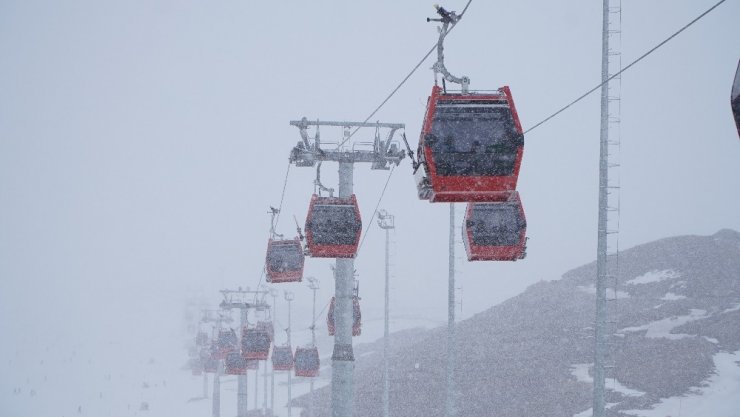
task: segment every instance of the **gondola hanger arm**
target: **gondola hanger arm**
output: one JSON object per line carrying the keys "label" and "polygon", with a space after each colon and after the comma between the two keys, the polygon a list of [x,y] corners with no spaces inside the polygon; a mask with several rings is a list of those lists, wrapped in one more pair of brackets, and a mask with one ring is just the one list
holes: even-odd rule
{"label": "gondola hanger arm", "polygon": [[461,85],[461,89],[463,93],[467,93],[469,88],[470,80],[468,76],[457,77],[451,74],[446,68],[444,62],[444,40],[449,31],[461,20],[463,14],[457,15],[455,11],[449,11],[436,4],[434,6],[440,18],[427,18],[427,22],[433,21],[442,23],[442,26],[438,28],[439,33],[439,37],[437,45],[437,60],[432,67],[435,73],[441,73],[444,79],[450,82]]}

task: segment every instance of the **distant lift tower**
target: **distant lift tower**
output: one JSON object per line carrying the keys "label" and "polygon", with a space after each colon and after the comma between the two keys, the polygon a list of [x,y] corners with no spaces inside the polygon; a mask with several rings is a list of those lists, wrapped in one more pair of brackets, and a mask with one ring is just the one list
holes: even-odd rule
{"label": "distant lift tower", "polygon": [[[398,165],[406,154],[393,139],[396,130],[405,128],[404,124],[394,123],[379,123],[320,121],[310,121],[304,118],[289,124],[298,127],[301,139],[290,153],[290,162],[300,167],[312,167],[318,162],[334,161],[339,163],[339,198],[349,198],[353,193],[353,168],[355,163],[370,163],[373,170],[388,170],[391,164]],[[353,378],[354,366],[354,358],[352,346],[354,258],[337,258],[335,270],[335,323],[336,329],[332,359],[332,417],[352,417],[354,404],[353,398],[354,384]],[[319,126],[343,128],[343,137],[338,144],[320,143]],[[367,143],[349,141],[360,128],[375,128],[374,141]],[[313,142],[309,139],[308,127],[316,127]],[[381,129],[390,129],[386,139],[381,139],[380,134]]]}
{"label": "distant lift tower", "polygon": [[[231,290],[225,289],[220,291],[223,296],[223,300],[220,304],[221,310],[231,310],[236,309],[240,310],[240,323],[242,333],[247,325],[248,309],[255,309],[264,310],[270,307],[264,302],[264,298],[269,292],[265,290],[251,291],[248,287],[245,291],[240,288],[236,290]],[[237,380],[238,384],[237,393],[237,417],[246,417],[248,412],[247,393],[247,374],[243,375],[238,375]],[[239,335],[243,338],[244,334]]]}

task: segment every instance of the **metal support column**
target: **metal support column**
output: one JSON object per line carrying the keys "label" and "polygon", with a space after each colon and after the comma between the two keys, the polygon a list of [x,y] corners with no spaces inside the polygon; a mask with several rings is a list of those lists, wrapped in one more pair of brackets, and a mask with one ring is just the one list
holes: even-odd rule
{"label": "metal support column", "polygon": [[259,363],[262,361],[258,361],[257,368],[255,371],[254,378],[254,407],[255,411],[259,411],[258,398],[258,385],[259,379],[258,381],[259,367]]}
{"label": "metal support column", "polygon": [[[303,167],[314,167],[318,163],[329,161],[339,162],[339,197],[349,197],[353,192],[353,169],[355,163],[370,163],[373,170],[388,170],[393,165],[398,165],[405,156],[405,152],[393,138],[396,131],[404,128],[404,124],[392,123],[383,123],[320,121],[311,121],[305,118],[289,122],[300,130],[301,141],[291,151],[290,162]],[[354,357],[352,346],[354,259],[337,259],[334,271],[335,279],[335,334],[332,358],[332,417],[352,417],[354,407],[353,388]],[[342,127],[345,137],[336,147],[322,148],[318,132],[319,126],[327,126]],[[348,143],[354,132],[350,134],[351,128],[366,128],[375,128],[375,137],[372,143],[372,149],[362,149],[363,145],[356,143]],[[387,137],[384,141],[379,134],[379,129],[390,129]],[[309,127],[315,127],[316,131],[313,142],[308,133]]]}
{"label": "metal support column", "polygon": [[[275,414],[274,408],[275,402],[274,389],[275,391],[275,370],[271,369],[270,377],[271,381],[270,396],[270,412],[271,416]],[[277,311],[276,306],[277,308],[276,300],[278,292],[277,290],[270,290],[270,294],[273,299],[273,314],[277,319]]]}
{"label": "metal support column", "polygon": [[597,250],[596,310],[594,330],[593,408],[593,417],[604,417],[605,407],[605,363],[606,335],[606,321],[607,239],[608,171],[608,115],[609,111],[608,92],[608,82],[609,62],[608,58],[609,46],[609,36],[608,32],[609,18],[609,0],[603,0],[602,27],[602,68],[601,77],[603,84],[601,90],[600,147],[599,174]]}
{"label": "metal support column", "polygon": [[455,210],[454,203],[450,203],[449,245],[448,276],[448,316],[447,349],[447,381],[446,404],[446,417],[453,417],[455,414],[455,390],[454,379],[455,357],[455,238],[454,234],[455,228]]}
{"label": "metal support column", "polygon": [[[237,401],[237,417],[247,417],[248,409],[247,378],[246,373],[243,375],[238,375],[237,380],[238,384]],[[240,327],[241,325],[240,333],[242,339],[244,336],[243,332],[247,324],[247,316],[248,312],[246,308],[242,308],[240,311]]]}
{"label": "metal support column", "polygon": [[[288,324],[287,335],[288,345],[292,347],[291,340],[291,303],[294,297],[291,292],[286,291],[284,295],[285,299],[288,304]],[[287,406],[288,417],[292,417],[292,371],[289,371],[287,374],[288,379],[287,388],[288,397]]]}
{"label": "metal support column", "polygon": [[214,375],[213,392],[212,417],[220,417],[220,377],[223,367],[223,361],[219,359],[216,371]]}
{"label": "metal support column", "polygon": [[268,371],[268,361],[264,361],[263,378],[263,409],[262,414],[266,417],[268,417],[267,407],[268,399],[268,377],[267,379]]}
{"label": "metal support column", "polygon": [[[332,417],[351,417],[353,413],[354,401],[353,394],[354,372],[354,359],[352,341],[353,311],[353,303],[354,259],[350,258],[336,259],[335,276],[335,295],[336,299],[335,312],[335,333],[332,360]],[[339,198],[349,198],[353,192],[353,162],[339,161]]]}
{"label": "metal support column", "polygon": [[389,328],[389,285],[390,273],[389,264],[390,248],[389,250],[390,241],[389,236],[390,230],[395,228],[394,220],[394,216],[389,214],[384,210],[378,211],[378,225],[385,230],[385,293],[384,322],[383,366],[383,417],[389,417],[389,349],[389,339],[390,335]]}
{"label": "metal support column", "polygon": [[[316,340],[315,334],[316,324],[316,292],[319,288],[319,283],[317,279],[313,277],[308,277],[307,279],[309,282],[309,287],[313,292],[312,315],[312,320],[311,331],[312,337],[311,342],[311,346],[315,348]],[[310,397],[309,402],[308,417],[314,417],[314,377],[310,377]]]}
{"label": "metal support column", "polygon": [[208,374],[205,372],[203,372],[203,398],[208,398],[208,390],[207,386],[208,382]]}

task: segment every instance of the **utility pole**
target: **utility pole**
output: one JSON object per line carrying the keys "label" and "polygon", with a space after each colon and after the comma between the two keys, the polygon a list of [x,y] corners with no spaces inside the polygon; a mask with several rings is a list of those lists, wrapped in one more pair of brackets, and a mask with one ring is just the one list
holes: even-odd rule
{"label": "utility pole", "polygon": [[[288,345],[292,347],[291,340],[291,303],[294,298],[293,292],[285,291],[284,294],[284,298],[288,304],[288,326],[287,333]],[[288,417],[292,417],[292,372],[287,372],[288,380],[288,401],[287,403]]]}
{"label": "utility pole", "polygon": [[[274,407],[275,399],[274,395],[275,385],[275,370],[271,369],[271,378],[270,401],[270,415],[273,416],[274,414]],[[277,311],[276,306],[277,308],[276,300],[278,293],[278,291],[274,289],[270,289],[269,292],[270,295],[273,299],[273,314],[277,319]]]}
{"label": "utility pole", "polygon": [[[298,128],[302,139],[291,151],[290,162],[303,167],[313,167],[317,162],[332,161],[339,163],[339,198],[347,198],[353,194],[353,169],[355,163],[370,163],[372,169],[386,170],[390,168],[390,164],[398,165],[405,156],[405,152],[392,139],[396,130],[404,128],[404,124],[355,122],[309,121],[305,117],[301,120],[289,122]],[[354,359],[352,343],[354,258],[342,258],[336,260],[335,272],[335,332],[332,359],[332,417],[352,417],[354,404]],[[343,131],[343,139],[338,146],[331,148],[322,148],[318,133],[318,126],[342,127]],[[362,150],[359,144],[349,144],[351,128],[356,128],[355,132],[362,127],[375,128],[375,136],[371,149]],[[316,126],[316,134],[312,143],[309,138],[308,127]],[[379,132],[381,128],[390,130],[386,140],[381,140]]]}
{"label": "utility pole", "polygon": [[596,313],[594,331],[594,367],[593,390],[593,417],[604,417],[605,409],[605,367],[606,345],[606,303],[607,267],[607,220],[608,192],[608,151],[609,129],[608,122],[609,108],[608,91],[609,61],[608,57],[609,49],[609,0],[603,0],[602,23],[602,54],[601,77],[602,83],[601,92],[600,143],[599,178],[598,210],[596,301]]}
{"label": "utility pole", "polygon": [[[263,410],[262,412],[263,416],[268,417],[267,407],[268,399],[268,390],[267,388],[268,384],[268,380],[267,376],[268,372],[268,362],[266,361],[264,362],[263,377]],[[273,345],[274,347],[274,340]]]}
{"label": "utility pole", "polygon": [[450,203],[449,250],[448,291],[448,334],[447,343],[447,382],[446,405],[446,417],[452,417],[456,415],[455,408],[455,389],[454,378],[455,356],[455,236],[454,232],[455,228],[455,210],[454,203]]}
{"label": "utility pole", "polygon": [[[223,322],[230,322],[233,320],[228,316],[224,316],[222,311],[216,310],[203,310],[202,322],[207,323],[215,323],[216,325],[213,329],[211,338],[212,343],[216,341],[218,332],[222,326]],[[212,417],[220,417],[220,375],[222,371],[222,361],[218,360],[217,366],[214,375],[213,392],[212,413]],[[207,398],[207,379],[204,379],[204,391]]]}
{"label": "utility pole", "polygon": [[[312,277],[308,277],[307,279],[309,282],[309,288],[313,291],[312,315],[311,336],[312,334],[311,345],[313,347],[315,347],[316,339],[315,340],[316,318],[316,292],[319,288],[319,282],[316,278]],[[314,377],[310,377],[310,390],[309,413],[309,417],[314,417]]]}
{"label": "utility pole", "polygon": [[394,216],[389,214],[384,210],[378,211],[378,225],[385,230],[385,296],[384,323],[383,368],[383,417],[389,417],[389,334],[389,279],[390,275],[389,264],[389,234],[390,230],[395,228]]}
{"label": "utility pole", "polygon": [[259,411],[258,400],[258,391],[259,379],[258,381],[259,373],[259,365],[261,361],[257,361],[257,369],[255,370],[254,381],[254,407],[255,411]]}
{"label": "utility pole", "polygon": [[[223,296],[223,300],[220,304],[221,310],[229,310],[236,309],[240,310],[240,334],[242,339],[244,336],[244,330],[247,325],[247,320],[248,310],[251,308],[265,309],[270,307],[261,300],[257,301],[257,297],[263,297],[268,292],[264,290],[259,290],[253,291],[248,289],[242,290],[240,286],[237,290],[220,290]],[[248,411],[247,376],[246,373],[243,375],[238,375],[237,380],[238,384],[237,391],[237,417],[247,417]],[[247,302],[254,297],[255,302]]]}
{"label": "utility pole", "polygon": [[220,417],[220,376],[222,372],[223,365],[223,361],[219,359],[216,371],[214,375],[213,395],[212,412],[212,417]]}
{"label": "utility pole", "polygon": [[207,390],[208,379],[207,372],[203,372],[203,398],[207,399],[208,397],[208,388]]}

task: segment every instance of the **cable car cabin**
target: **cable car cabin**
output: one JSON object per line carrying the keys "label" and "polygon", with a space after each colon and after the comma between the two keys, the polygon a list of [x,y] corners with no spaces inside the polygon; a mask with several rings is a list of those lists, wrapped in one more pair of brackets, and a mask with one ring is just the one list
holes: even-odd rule
{"label": "cable car cabin", "polygon": [[359,245],[362,225],[359,208],[354,194],[347,198],[329,197],[322,197],[314,194],[311,199],[305,227],[309,255],[313,257],[336,258],[351,258],[355,256]]}
{"label": "cable car cabin", "polygon": [[203,371],[207,373],[215,373],[217,370],[218,364],[218,360],[213,357],[209,357],[203,361]]}
{"label": "cable car cabin", "polygon": [[215,355],[216,359],[225,359],[230,352],[237,351],[238,347],[238,340],[236,334],[233,329],[223,329],[219,330],[218,337],[216,342],[216,346]]}
{"label": "cable car cabin", "polygon": [[269,240],[266,257],[266,281],[272,283],[295,282],[300,282],[303,276],[304,262],[304,257],[303,248],[300,240],[297,238],[290,240]]}
{"label": "cable car cabin", "polygon": [[731,93],[731,105],[734,116],[734,118],[738,132],[739,137],[740,135],[740,60],[738,63],[738,67],[736,71],[735,77]]}
{"label": "cable car cabin", "polygon": [[[353,319],[352,336],[359,336],[361,333],[361,314],[359,301],[359,297],[353,297]],[[327,321],[328,331],[330,336],[335,336],[335,323],[334,314],[336,301],[335,297],[332,297],[330,304],[329,310],[327,316]]]}
{"label": "cable car cabin", "polygon": [[230,352],[226,358],[225,363],[225,373],[229,375],[246,375],[248,367],[247,359],[243,358],[238,352]]}
{"label": "cable car cabin", "polygon": [[415,172],[419,199],[427,199],[431,202],[483,202],[500,200],[500,192],[515,190],[523,153],[524,136],[509,88],[505,86],[495,92],[459,94],[443,93],[440,87],[434,86],[429,99],[420,137],[418,155],[422,166]]}
{"label": "cable car cabin", "polygon": [[245,329],[242,339],[242,354],[245,359],[254,360],[265,360],[269,357],[269,353],[271,344],[271,339],[267,331],[256,328]]}
{"label": "cable car cabin", "polygon": [[295,370],[295,376],[308,377],[315,377],[319,375],[320,361],[317,347],[303,347],[305,348],[298,347],[295,352],[295,362],[294,366]]}
{"label": "cable car cabin", "polygon": [[469,261],[514,261],[525,258],[526,252],[526,221],[518,191],[512,191],[505,200],[497,202],[479,203],[468,203],[465,216],[464,242],[467,255]]}
{"label": "cable car cabin", "polygon": [[287,371],[292,370],[294,365],[294,361],[292,349],[290,346],[274,346],[272,353],[272,364],[273,370],[278,371]]}

